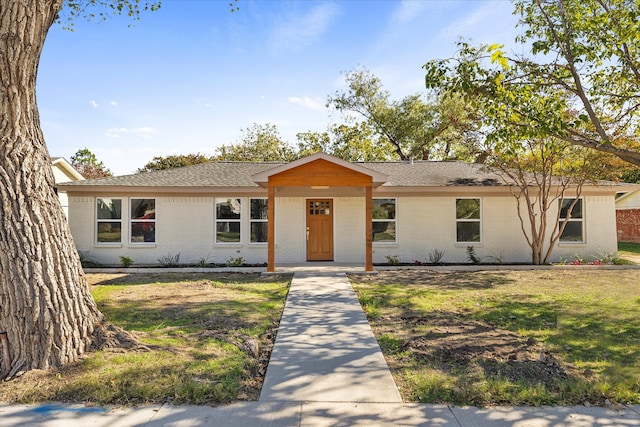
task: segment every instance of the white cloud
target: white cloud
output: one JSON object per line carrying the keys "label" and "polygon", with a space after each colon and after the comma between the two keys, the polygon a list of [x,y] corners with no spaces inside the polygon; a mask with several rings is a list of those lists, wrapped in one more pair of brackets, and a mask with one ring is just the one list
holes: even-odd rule
{"label": "white cloud", "polygon": [[391,18],[391,22],[393,26],[406,24],[409,23],[416,18],[420,16],[420,14],[428,8],[433,6],[431,2],[409,1],[405,1],[400,2],[397,8],[394,12]]}
{"label": "white cloud", "polygon": [[94,100],[90,100],[89,103],[94,109],[97,109],[99,106],[99,104]]}
{"label": "white cloud", "polygon": [[114,139],[118,139],[125,135],[132,135],[139,138],[144,139],[151,139],[157,133],[157,129],[150,127],[130,128],[126,128],[122,127],[120,128],[110,128],[106,130],[105,135],[109,138]]}
{"label": "white cloud", "polygon": [[109,105],[113,107],[117,107],[118,105],[119,104],[115,101],[111,100],[109,103]]}
{"label": "white cloud", "polygon": [[299,98],[301,97],[290,97],[288,101],[294,104],[299,105],[305,108],[317,111],[324,111],[326,108],[323,102],[319,97],[314,99],[307,97]]}
{"label": "white cloud", "polygon": [[306,13],[291,13],[278,16],[275,20],[270,39],[271,39],[274,48],[279,51],[289,51],[302,49],[318,40],[328,29],[334,18],[339,15],[340,9],[335,3],[322,3]]}

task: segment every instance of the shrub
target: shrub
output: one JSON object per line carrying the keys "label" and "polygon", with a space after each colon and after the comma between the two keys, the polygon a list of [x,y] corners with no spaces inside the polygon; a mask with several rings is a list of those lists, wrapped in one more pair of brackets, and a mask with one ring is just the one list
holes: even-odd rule
{"label": "shrub", "polygon": [[387,259],[387,264],[390,265],[399,265],[400,263],[400,261],[397,255],[388,255],[384,257]]}
{"label": "shrub", "polygon": [[445,251],[437,250],[439,249],[433,249],[435,250],[429,252],[428,257],[430,263],[433,264],[441,264],[444,256],[445,255]]}
{"label": "shrub", "polygon": [[467,249],[467,260],[473,264],[480,264],[481,260],[476,254],[473,246],[468,246]]}
{"label": "shrub", "polygon": [[158,257],[158,261],[162,266],[167,267],[174,267],[179,265],[180,253],[178,253],[175,255],[168,254],[159,258]]}
{"label": "shrub", "polygon": [[231,257],[227,260],[226,265],[229,267],[235,267],[242,266],[244,263],[244,258],[242,257]]}
{"label": "shrub", "polygon": [[131,266],[134,262],[130,257],[124,256],[120,256],[120,262],[122,267],[127,268]]}

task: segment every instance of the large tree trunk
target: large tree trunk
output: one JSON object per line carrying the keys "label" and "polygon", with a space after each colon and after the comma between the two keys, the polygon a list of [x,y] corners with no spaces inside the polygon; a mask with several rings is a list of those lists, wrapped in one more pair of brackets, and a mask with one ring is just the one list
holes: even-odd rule
{"label": "large tree trunk", "polygon": [[91,296],[69,228],[55,191],[51,163],[40,126],[35,93],[38,63],[47,32],[54,21],[61,4],[61,0],[1,0],[0,5],[0,271],[0,332],[6,332],[8,338],[10,366],[6,366],[6,353],[0,360],[0,377],[13,376],[22,371],[55,367],[74,361],[90,347],[96,331],[104,328],[103,318]]}

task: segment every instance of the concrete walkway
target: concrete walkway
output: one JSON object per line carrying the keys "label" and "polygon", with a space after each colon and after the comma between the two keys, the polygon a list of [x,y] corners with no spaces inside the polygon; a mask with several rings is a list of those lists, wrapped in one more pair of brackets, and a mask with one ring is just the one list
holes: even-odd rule
{"label": "concrete walkway", "polygon": [[220,407],[157,405],[121,408],[49,403],[38,405],[0,405],[0,427],[119,427],[146,426],[150,427],[269,426],[281,427],[366,426],[490,427],[619,427],[640,426],[640,406],[625,406],[618,410],[596,407],[505,407],[481,408],[426,404],[403,404],[384,359],[345,273],[316,268],[315,272],[297,268],[289,293],[260,399],[256,402],[240,402]]}
{"label": "concrete walkway", "polygon": [[358,402],[373,402],[400,403],[402,400],[381,351],[349,281],[344,273],[319,273],[308,272],[294,274],[260,397],[261,402],[271,401]]}

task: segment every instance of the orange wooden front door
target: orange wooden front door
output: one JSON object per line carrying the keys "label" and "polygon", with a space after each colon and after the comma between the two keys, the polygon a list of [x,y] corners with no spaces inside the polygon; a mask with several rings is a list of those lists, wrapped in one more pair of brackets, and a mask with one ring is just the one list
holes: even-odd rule
{"label": "orange wooden front door", "polygon": [[310,199],[306,201],[306,219],[307,261],[333,261],[333,199]]}

